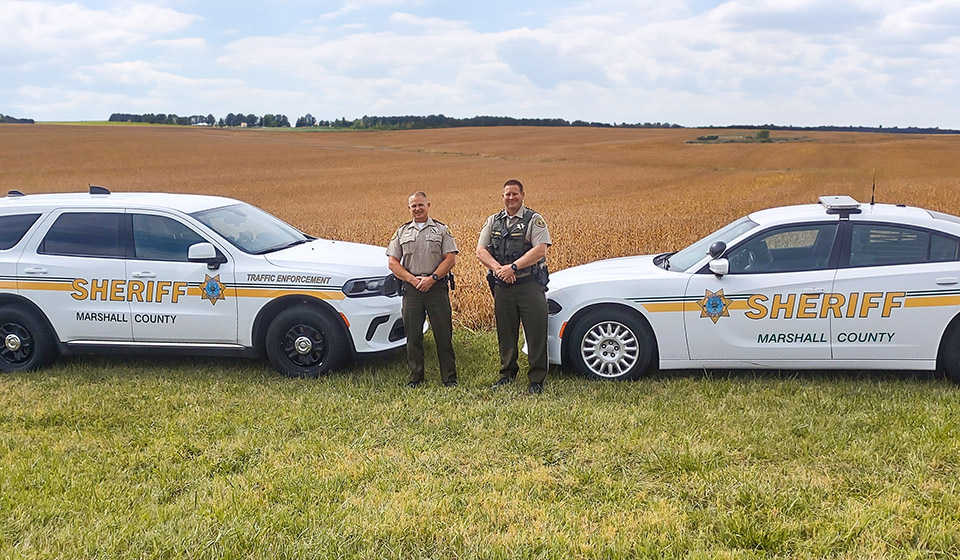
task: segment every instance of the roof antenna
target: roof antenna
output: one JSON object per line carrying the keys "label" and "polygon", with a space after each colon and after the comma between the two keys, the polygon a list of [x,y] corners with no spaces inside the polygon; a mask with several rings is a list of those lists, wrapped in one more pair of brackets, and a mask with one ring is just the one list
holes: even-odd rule
{"label": "roof antenna", "polygon": [[875,167],[874,172],[873,183],[872,188],[870,205],[873,206],[875,203],[875,198],[876,178],[876,174],[877,172]]}

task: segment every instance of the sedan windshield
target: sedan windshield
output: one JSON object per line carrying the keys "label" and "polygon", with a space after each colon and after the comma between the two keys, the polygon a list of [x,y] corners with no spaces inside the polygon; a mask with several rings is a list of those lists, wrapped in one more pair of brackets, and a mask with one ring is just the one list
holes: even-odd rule
{"label": "sedan windshield", "polygon": [[200,211],[190,214],[196,219],[219,234],[228,241],[242,251],[252,254],[264,254],[308,241],[312,239],[281,220],[258,208],[244,203]]}
{"label": "sedan windshield", "polygon": [[744,217],[703,238],[695,243],[669,257],[667,269],[671,270],[684,271],[694,265],[705,257],[710,246],[717,241],[722,241],[728,245],[735,239],[759,225],[748,218]]}

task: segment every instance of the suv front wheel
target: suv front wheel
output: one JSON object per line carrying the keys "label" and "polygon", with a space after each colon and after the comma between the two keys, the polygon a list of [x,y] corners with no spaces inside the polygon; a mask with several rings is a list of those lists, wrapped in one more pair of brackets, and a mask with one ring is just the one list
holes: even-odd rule
{"label": "suv front wheel", "polygon": [[343,330],[326,314],[312,306],[300,305],[281,311],[272,322],[267,330],[265,343],[267,356],[271,364],[283,374],[294,377],[316,377],[338,367],[346,358],[347,348]]}

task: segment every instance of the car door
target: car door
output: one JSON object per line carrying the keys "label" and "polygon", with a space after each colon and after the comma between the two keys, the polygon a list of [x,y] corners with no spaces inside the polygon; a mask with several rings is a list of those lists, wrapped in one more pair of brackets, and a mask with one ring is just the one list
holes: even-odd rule
{"label": "car door", "polygon": [[206,263],[188,261],[188,248],[196,243],[211,242],[220,254],[224,254],[221,247],[189,225],[181,218],[156,212],[130,210],[128,214],[132,230],[133,252],[127,262],[127,268],[134,339],[139,342],[163,342],[204,344],[217,343],[237,344],[237,304],[233,288],[234,263],[229,257],[214,270],[209,269]]}
{"label": "car door", "polygon": [[758,233],[727,250],[724,255],[729,263],[729,273],[720,277],[707,271],[693,275],[686,290],[687,301],[695,299],[700,313],[684,313],[690,359],[744,361],[815,360],[830,359],[830,323],[820,310],[824,295],[831,291],[835,274],[835,243],[838,223],[834,221],[772,228]]}
{"label": "car door", "polygon": [[881,223],[854,223],[850,224],[849,240],[845,245],[834,287],[837,297],[844,298],[843,312],[833,317],[834,341],[833,354],[836,359],[859,360],[932,360],[936,358],[942,332],[957,312],[960,295],[960,275],[957,262],[960,257],[960,242],[957,238],[922,228]]}
{"label": "car door", "polygon": [[125,258],[128,246],[122,210],[87,211],[63,209],[53,212],[46,217],[38,233],[25,248],[17,265],[18,287],[21,294],[38,304],[50,320],[62,341],[130,341],[132,337],[130,309],[125,296]]}

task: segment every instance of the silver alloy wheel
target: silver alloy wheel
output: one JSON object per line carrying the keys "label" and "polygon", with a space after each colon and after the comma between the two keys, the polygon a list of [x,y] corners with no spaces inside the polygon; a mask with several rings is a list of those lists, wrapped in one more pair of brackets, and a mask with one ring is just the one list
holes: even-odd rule
{"label": "silver alloy wheel", "polygon": [[614,321],[603,321],[590,328],[583,337],[580,348],[580,352],[584,363],[592,373],[600,377],[615,378],[622,376],[635,366],[640,356],[639,344],[635,333],[628,327],[622,323]]}

